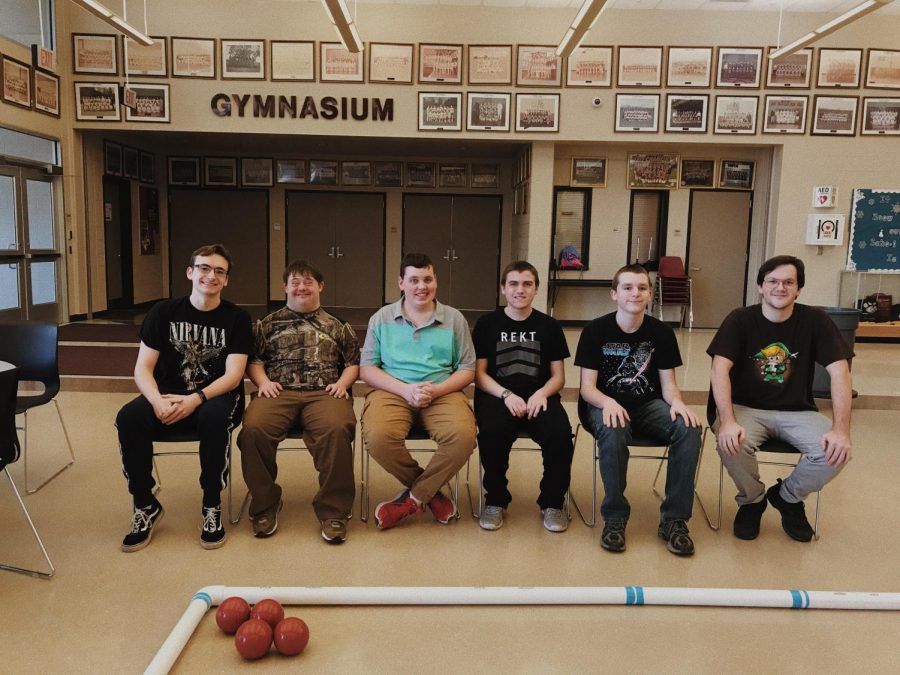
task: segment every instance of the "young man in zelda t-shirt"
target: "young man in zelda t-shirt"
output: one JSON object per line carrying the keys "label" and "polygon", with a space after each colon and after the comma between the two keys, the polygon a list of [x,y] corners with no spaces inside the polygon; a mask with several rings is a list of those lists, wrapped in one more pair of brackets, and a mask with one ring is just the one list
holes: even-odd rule
{"label": "young man in zelda t-shirt", "polygon": [[[769,502],[780,512],[784,530],[795,540],[807,542],[815,535],[805,515],[804,499],[835,477],[851,458],[850,419],[852,393],[849,360],[854,354],[824,310],[796,303],[805,281],[804,263],[796,257],[784,255],[769,259],[758,269],[757,284],[761,299],[759,304],[734,310],[725,319],[706,352],[712,357],[710,415],[723,463],[736,484],[738,509],[732,530],[737,538],[751,540],[759,535],[761,517]],[[780,438],[797,448],[803,456],[789,477],[767,488],[760,480],[755,451],[769,438]],[[818,413],[812,395],[815,362],[825,367],[830,377],[833,421]]]}
{"label": "young man in zelda t-shirt", "polygon": [[537,502],[542,512],[544,528],[552,532],[562,532],[568,528],[568,519],[564,509],[564,500],[569,487],[573,449],[570,423],[559,394],[565,383],[564,359],[570,356],[563,331],[558,321],[531,307],[539,285],[538,271],[527,261],[516,261],[507,266],[502,273],[500,289],[507,302],[506,306],[479,318],[473,333],[476,356],[476,390],[474,400],[480,458],[484,473],[485,506],[480,517],[480,526],[487,530],[496,530],[503,525],[503,512],[512,499],[506,477],[511,447],[519,431],[526,431],[541,448],[544,469]]}
{"label": "young man in zelda t-shirt", "polygon": [[604,524],[600,544],[606,550],[620,552],[625,550],[625,531],[631,508],[624,495],[629,454],[628,446],[633,432],[669,445],[665,496],[660,509],[659,536],[666,541],[667,549],[675,555],[691,556],[695,549],[686,524],[692,514],[695,474],[700,450],[701,432],[699,418],[685,405],[675,379],[674,369],[682,364],[674,331],[661,321],[644,313],[651,298],[651,284],[647,270],[636,264],[619,268],[612,280],[611,296],[617,307],[616,311],[594,320],[585,327],[579,341],[575,362],[581,369],[579,413],[583,423],[597,439],[599,451],[599,466],[605,493],[600,509]]}

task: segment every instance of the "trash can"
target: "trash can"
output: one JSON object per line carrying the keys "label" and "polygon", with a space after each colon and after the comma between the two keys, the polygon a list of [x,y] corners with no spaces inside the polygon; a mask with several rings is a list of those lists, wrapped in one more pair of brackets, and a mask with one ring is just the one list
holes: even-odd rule
{"label": "trash can", "polygon": [[[843,339],[853,349],[855,342],[856,331],[859,323],[859,310],[850,308],[832,307],[818,307],[827,313],[837,327]],[[824,367],[816,362],[813,383],[813,396],[819,398],[830,398],[830,376]],[[853,395],[857,395],[854,390]]]}

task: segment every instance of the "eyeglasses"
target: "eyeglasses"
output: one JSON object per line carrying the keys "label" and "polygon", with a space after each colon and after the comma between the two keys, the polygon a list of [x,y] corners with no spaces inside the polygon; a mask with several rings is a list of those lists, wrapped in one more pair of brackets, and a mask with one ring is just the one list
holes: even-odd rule
{"label": "eyeglasses", "polygon": [[215,267],[205,264],[194,264],[193,267],[199,271],[202,276],[205,276],[212,272],[219,278],[224,278],[228,276],[228,270],[220,267]]}
{"label": "eyeglasses", "polygon": [[793,289],[798,285],[796,280],[792,279],[783,280],[771,278],[766,278],[768,279],[764,279],[764,285],[769,288],[775,288],[780,285],[787,289]]}

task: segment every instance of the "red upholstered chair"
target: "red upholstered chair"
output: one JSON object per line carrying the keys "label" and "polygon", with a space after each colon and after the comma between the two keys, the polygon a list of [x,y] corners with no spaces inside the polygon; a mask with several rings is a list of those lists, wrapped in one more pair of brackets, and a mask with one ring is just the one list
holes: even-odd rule
{"label": "red upholstered chair", "polygon": [[660,259],[655,288],[653,304],[659,319],[663,319],[665,306],[677,306],[681,308],[680,325],[684,325],[687,319],[688,329],[692,329],[693,318],[692,305],[692,280],[685,272],[683,263],[680,257],[674,256],[662,256]]}

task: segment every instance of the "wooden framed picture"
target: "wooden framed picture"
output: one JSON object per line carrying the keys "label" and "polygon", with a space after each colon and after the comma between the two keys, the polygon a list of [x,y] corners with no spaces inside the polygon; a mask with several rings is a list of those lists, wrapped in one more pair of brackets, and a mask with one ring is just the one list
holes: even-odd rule
{"label": "wooden framed picture", "polygon": [[337,160],[309,160],[309,183],[319,185],[338,185],[339,174],[338,170],[339,166]]}
{"label": "wooden framed picture", "polygon": [[860,83],[860,75],[862,59],[862,49],[842,49],[820,48],[817,75],[817,87],[824,88],[858,88]]}
{"label": "wooden framed picture", "polygon": [[155,183],[156,177],[156,166],[155,157],[153,154],[142,151],[140,153],[140,181],[148,183]]}
{"label": "wooden framed picture", "polygon": [[134,109],[125,108],[125,121],[170,123],[169,84],[163,84],[131,83],[130,88],[136,93],[136,104]]}
{"label": "wooden framed picture", "polygon": [[128,146],[123,146],[122,151],[122,175],[126,178],[140,180],[140,175],[139,150]]}
{"label": "wooden framed picture", "polygon": [[216,39],[210,38],[170,37],[171,53],[171,71],[173,77],[185,77],[215,79],[216,75]]}
{"label": "wooden framed picture", "polygon": [[320,47],[320,82],[364,82],[364,68],[363,53],[352,53],[345,49],[340,42],[321,42]]}
{"label": "wooden framed picture", "polygon": [[865,97],[863,101],[863,105],[861,135],[900,135],[900,98],[883,98]]}
{"label": "wooden framed picture", "polygon": [[510,115],[511,93],[468,92],[467,97],[467,130],[484,131],[497,131],[506,132],[510,130]]}
{"label": "wooden framed picture", "polygon": [[35,68],[33,72],[33,77],[32,81],[34,96],[34,106],[35,110],[58,117],[60,113],[59,91],[60,81],[59,77],[50,73],[45,72]]}
{"label": "wooden framed picture", "polygon": [[667,77],[666,82],[668,87],[694,87],[709,88],[711,80],[712,47],[679,47],[673,46],[668,48],[667,69]]}
{"label": "wooden framed picture", "polygon": [[123,37],[123,62],[126,75],[133,75],[153,77],[168,77],[167,37],[152,36],[154,43],[148,47],[127,37]]}
{"label": "wooden framed picture", "polygon": [[577,187],[606,187],[606,176],[607,158],[573,158],[571,169],[570,186]]}
{"label": "wooden framed picture", "polygon": [[469,85],[497,84],[509,86],[512,82],[512,45],[468,45],[468,58],[467,81]]}
{"label": "wooden framed picture", "polygon": [[110,141],[104,140],[103,145],[104,171],[104,175],[123,176],[123,161],[122,146],[116,143]]}
{"label": "wooden framed picture", "polygon": [[717,96],[716,101],[714,127],[714,134],[755,134],[756,130],[758,106],[758,96]]}
{"label": "wooden framed picture", "polygon": [[315,81],[315,41],[292,41],[270,40],[269,44],[270,52],[270,76],[273,81]]}
{"label": "wooden framed picture", "polygon": [[613,57],[613,48],[608,46],[585,46],[575,49],[566,61],[566,87],[610,87],[612,83]]}
{"label": "wooden framed picture", "polygon": [[2,101],[25,108],[31,108],[32,90],[32,68],[27,64],[3,55],[2,60]]}
{"label": "wooden framed picture", "polygon": [[765,100],[762,133],[799,134],[805,134],[806,128],[808,101],[808,96],[794,96],[766,95]]}
{"label": "wooden framed picture", "polygon": [[716,176],[716,160],[712,159],[685,159],[681,159],[680,176],[680,182],[679,186],[685,188],[714,188]]}
{"label": "wooden framed picture", "polygon": [[345,186],[367,186],[372,184],[372,164],[368,161],[341,161],[341,184]]}
{"label": "wooden framed picture", "polygon": [[101,34],[86,34],[72,33],[73,45],[73,69],[75,73],[105,74],[118,75],[117,48],[117,35]]}
{"label": "wooden framed picture", "polygon": [[679,155],[675,153],[629,153],[627,167],[627,187],[631,189],[674,189],[678,187],[679,181]]}
{"label": "wooden framed picture", "polygon": [[717,73],[715,86],[721,88],[743,88],[756,89],[760,87],[761,73],[762,48],[720,47],[718,53]]}
{"label": "wooden framed picture", "polygon": [[419,92],[418,97],[419,104],[418,131],[460,131],[462,127],[461,115],[462,101],[462,93],[456,92],[443,93],[433,92]]}
{"label": "wooden framed picture", "polygon": [[562,72],[562,58],[556,55],[556,46],[517,45],[516,86],[534,86],[559,87],[561,83]]}
{"label": "wooden framed picture", "polygon": [[76,114],[76,119],[80,121],[120,121],[119,89],[118,82],[97,82],[93,83],[75,82]]}
{"label": "wooden framed picture", "polygon": [[654,133],[658,131],[660,96],[656,94],[635,95],[629,94],[616,94],[615,124],[614,131],[619,132],[641,132]]}
{"label": "wooden framed picture", "polygon": [[662,47],[620,46],[618,50],[618,67],[617,86],[622,87],[661,87],[661,82],[663,51]]}
{"label": "wooden framed picture", "polygon": [[755,162],[744,160],[732,160],[722,159],[720,165],[720,169],[718,181],[718,188],[723,189],[752,190],[754,186],[755,172]]}
{"label": "wooden framed picture", "polygon": [[454,163],[452,164],[440,164],[438,172],[438,187],[445,188],[465,188],[468,182],[467,167],[466,163]]}
{"label": "wooden framed picture", "polygon": [[200,157],[168,157],[168,184],[178,186],[200,186]]}
{"label": "wooden framed picture", "polygon": [[[766,58],[767,66],[766,87],[771,88],[791,88],[804,89],[809,88],[811,79],[813,49],[808,48],[799,50],[795,53],[774,59]],[[776,48],[769,48],[770,54]]]}
{"label": "wooden framed picture", "polygon": [[854,96],[839,97],[833,96],[822,96],[816,95],[812,117],[812,125],[811,134],[816,135],[839,136],[854,136],[856,128],[856,119],[858,108],[858,97]]}
{"label": "wooden framed picture", "polygon": [[241,187],[271,187],[274,183],[273,159],[268,158],[241,158],[240,162],[241,170]]}
{"label": "wooden framed picture", "polygon": [[277,183],[304,184],[307,182],[307,170],[306,161],[301,159],[276,159],[276,179]]}
{"label": "wooden framed picture", "polygon": [[516,121],[515,130],[522,132],[559,132],[560,98],[559,94],[522,94],[516,93]]}
{"label": "wooden framed picture", "polygon": [[221,53],[221,75],[223,79],[260,80],[265,79],[266,75],[265,68],[265,40],[236,40],[220,39]]}
{"label": "wooden framed picture", "polygon": [[211,187],[233,187],[237,186],[237,159],[232,157],[205,157],[203,174],[204,178],[204,185]]}
{"label": "wooden framed picture", "polygon": [[369,81],[396,84],[409,84],[413,83],[414,61],[414,44],[378,43],[372,42],[368,44],[369,64]]}
{"label": "wooden framed picture", "polygon": [[398,161],[375,161],[373,169],[374,173],[374,185],[386,187],[398,187],[402,186],[402,162]]}
{"label": "wooden framed picture", "polygon": [[900,89],[900,50],[876,49],[869,48],[866,71],[865,87],[879,89]]}
{"label": "wooden framed picture", "polygon": [[668,94],[667,99],[667,106],[665,132],[707,133],[709,95],[679,94]]}
{"label": "wooden framed picture", "polygon": [[441,44],[419,44],[418,83],[438,83],[459,84],[462,80],[463,45]]}
{"label": "wooden framed picture", "polygon": [[406,186],[411,187],[435,187],[435,164],[432,162],[406,162]]}
{"label": "wooden framed picture", "polygon": [[499,188],[499,164],[479,163],[477,164],[472,164],[471,168],[470,187],[475,188],[479,188],[494,189]]}

